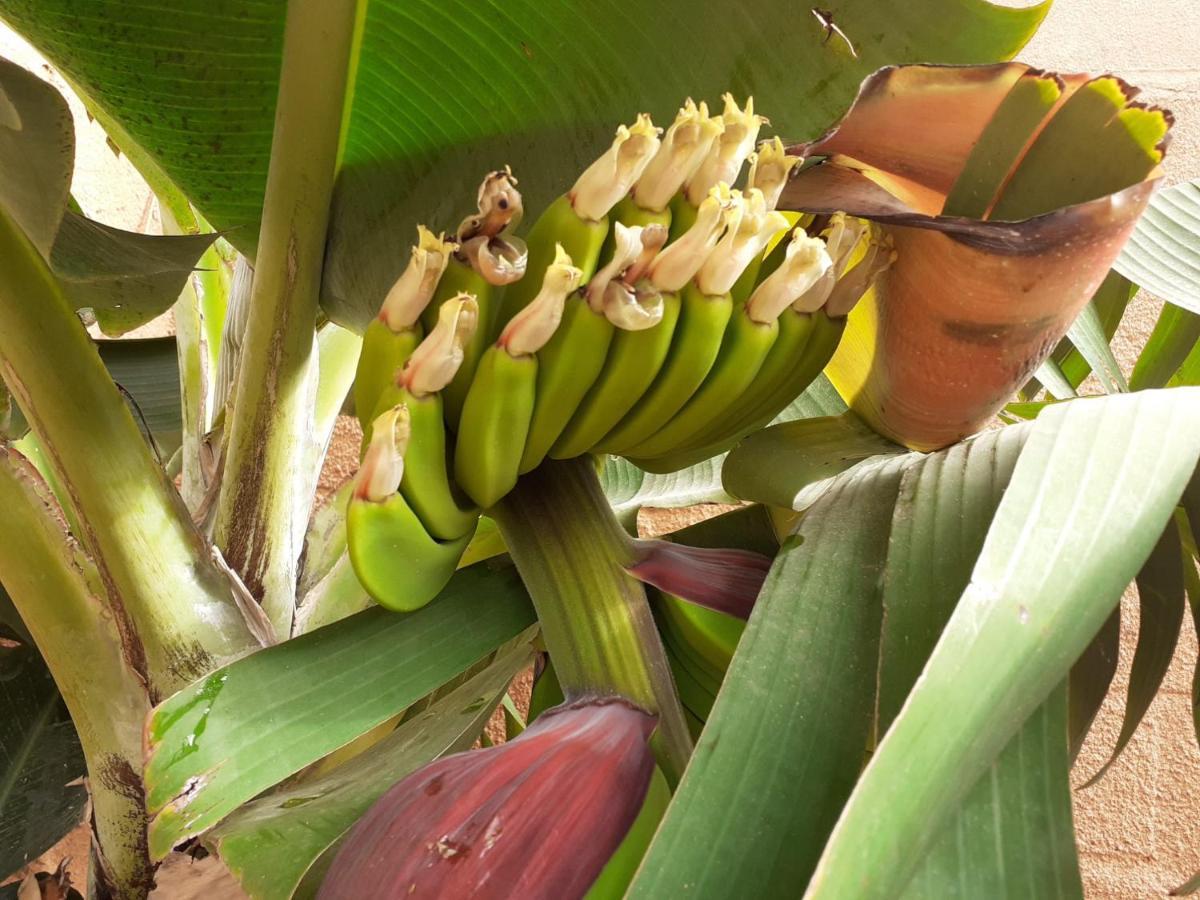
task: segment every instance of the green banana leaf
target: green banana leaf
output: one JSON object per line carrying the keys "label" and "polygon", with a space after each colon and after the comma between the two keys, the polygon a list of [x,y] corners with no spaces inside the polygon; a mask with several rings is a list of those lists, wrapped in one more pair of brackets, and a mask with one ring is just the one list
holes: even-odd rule
{"label": "green banana leaf", "polygon": [[[884,622],[881,640],[877,731],[886,732],[916,681],[967,583],[996,509],[1030,429],[1023,427],[992,432],[923,459],[905,472],[893,516],[883,598]],[[995,761],[988,775],[977,783],[933,845],[903,895],[907,898],[1082,897],[1082,892],[1071,817],[1066,691],[1060,688],[1026,724]]]}
{"label": "green banana leaf", "polygon": [[[1123,318],[1129,304],[1138,288],[1114,270],[1110,272],[1089,303],[1101,325],[1104,344],[1110,344]],[[1093,365],[1074,344],[1070,333],[1052,355],[1071,384],[1077,388],[1093,370]],[[1115,364],[1110,361],[1111,349],[1103,358],[1104,364],[1110,367]]]}
{"label": "green banana leaf", "polygon": [[862,464],[839,478],[803,518],[798,537],[785,540],[764,585],[689,766],[630,889],[628,898],[692,897],[704,898],[796,896],[809,876],[827,836],[857,778],[872,735],[882,616],[880,567],[886,555],[891,517],[904,469],[917,458],[914,454]]}
{"label": "green banana leaf", "polygon": [[1069,678],[1069,709],[1068,728],[1070,755],[1073,764],[1077,757],[1114,679],[1119,661],[1121,610],[1119,604],[1088,647],[1073,666]]}
{"label": "green banana leaf", "polygon": [[511,679],[532,660],[532,646],[523,639],[484,669],[413,718],[406,721],[375,746],[321,778],[269,794],[243,806],[211,832],[205,841],[222,859],[252,898],[289,898],[313,863],[340,839],[379,796],[403,777],[434,759],[470,748],[503,697]]}
{"label": "green banana leaf", "polygon": [[[714,0],[669,0],[648,4],[543,3],[538,0],[376,0],[360,4],[361,20],[353,55],[323,293],[326,308],[334,320],[360,331],[401,269],[417,222],[450,229],[470,210],[480,176],[507,163],[513,166],[532,211],[567,189],[580,169],[607,145],[617,124],[644,110],[665,124],[686,96],[713,101],[725,90],[752,95],[777,132],[793,140],[814,136],[839,115],[866,74],[883,65],[910,61],[983,62],[1009,58],[1023,46],[1048,10],[1048,1],[1020,9],[977,0],[828,0],[825,5],[845,40],[789,0],[763,0],[750,17]],[[151,0],[93,0],[81,16],[74,0],[0,0],[0,16],[37,46],[75,85],[124,151],[155,181],[167,177],[243,252],[253,255],[269,157],[286,4],[261,0],[187,0],[173,4],[169,18]]]}
{"label": "green banana leaf", "polygon": [[1114,265],[1116,270],[1135,283],[1154,294],[1193,313],[1200,314],[1200,182],[1191,182],[1164,189],[1156,194]]}
{"label": "green banana leaf", "polygon": [[1048,408],[1035,422],[966,588],[918,683],[868,765],[831,836],[806,897],[889,897],[906,884],[931,842],[973,784],[1034,709],[1046,699],[1109,616],[1123,590],[1146,561],[1195,468],[1200,448],[1200,390],[1185,388],[1076,401]]}
{"label": "green banana leaf", "polygon": [[211,827],[246,801],[375,727],[474,664],[534,623],[534,613],[515,570],[477,566],[456,575],[437,600],[418,612],[402,616],[375,608],[237,661],[164,701],[152,713],[147,728],[146,784],[151,855],[161,859],[179,842]]}
{"label": "green banana leaf", "polygon": [[175,301],[200,256],[215,239],[215,235],[152,236],[128,232],[95,222],[68,208],[70,182],[74,161],[74,138],[72,120],[65,100],[52,87],[13,63],[0,59],[0,108],[0,147],[0,204],[20,224],[61,281],[67,296],[77,309],[91,309],[104,333],[117,336],[164,313]]}
{"label": "green banana leaf", "polygon": [[0,881],[9,876],[53,846],[63,836],[82,821],[87,802],[87,790],[79,781],[86,773],[82,747],[58,689],[36,649],[31,646],[0,647]]}
{"label": "green banana leaf", "polygon": [[1068,338],[1094,373],[1106,393],[1116,393],[1130,390],[1125,377],[1113,354],[1094,300],[1086,305],[1068,331]]}
{"label": "green banana leaf", "polygon": [[[948,535],[981,518],[953,514],[965,491],[996,498],[1002,469],[986,453],[989,443],[1025,439],[1025,445],[960,601],[952,576],[939,587],[952,593],[936,602],[955,609],[915,688],[900,707],[901,685],[914,679],[920,656],[885,665],[880,710],[900,710],[841,814],[808,890],[811,897],[894,897],[914,876],[948,886],[951,863],[938,835],[982,822],[976,804],[999,803],[998,862],[1034,842],[1010,811],[1025,808],[1008,794],[991,798],[973,788],[990,764],[1004,772],[1004,747],[1059,683],[1107,618],[1125,587],[1149,555],[1154,535],[1164,526],[1200,453],[1200,392],[1182,389],[1074,401],[1049,407],[1033,422],[971,441],[988,463],[957,478],[935,477],[967,448],[867,462],[841,475],[800,521],[800,546],[785,544],[746,631],[693,762],[634,885],[634,896],[694,895],[718,897],[737,884],[762,895],[798,894],[813,864],[798,853],[815,821],[834,814],[813,795],[843,775],[843,761],[810,756],[808,740],[842,741],[846,726],[824,708],[826,692],[838,692],[843,706],[860,675],[820,613],[874,607],[879,584],[890,593],[889,617],[908,583],[917,598],[939,589],[937,577],[920,570],[955,563]],[[1005,783],[1030,786],[1037,765],[1053,794],[1036,813],[1059,845],[1066,825],[1066,714],[1051,705],[1020,740],[1052,726],[1063,738]],[[900,487],[881,480],[877,490],[863,490],[867,474],[942,457],[905,473],[899,481],[927,476],[941,487],[920,496],[922,509],[897,498]],[[778,680],[799,651],[819,671],[838,675],[817,685],[782,690]],[[1069,859],[1018,874],[1023,878],[1044,877],[1070,896],[1078,885]],[[904,520],[920,516],[918,528],[944,530],[920,545],[905,537]],[[787,584],[783,575],[803,563],[834,568]],[[871,572],[870,584],[847,589],[845,567]],[[862,533],[884,529],[873,553],[862,545]],[[768,801],[741,805],[729,790]],[[836,734],[814,737],[828,725]]]}

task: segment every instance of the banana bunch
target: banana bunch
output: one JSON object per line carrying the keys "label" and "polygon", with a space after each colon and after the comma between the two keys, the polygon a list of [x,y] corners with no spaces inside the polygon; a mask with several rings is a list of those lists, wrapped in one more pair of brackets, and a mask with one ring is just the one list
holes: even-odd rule
{"label": "banana bunch", "polygon": [[[514,235],[525,209],[510,169],[491,172],[478,188],[477,211],[464,218],[451,239],[420,226],[410,260],[366,332],[353,395],[364,433],[363,473],[352,498],[351,559],[366,589],[384,605],[414,609],[436,595],[443,560],[468,538],[481,510],[493,506],[542,461],[596,453],[622,454],[650,471],[670,471],[714,455],[773,418],[823,369],[838,344],[848,312],[890,263],[893,251],[872,225],[841,215],[806,219],[774,209],[797,158],[788,156],[779,138],[756,144],[765,119],[727,95],[721,116],[688,100],[664,134],[645,114],[618,130],[610,147],[538,217],[523,239]],[[436,549],[429,562],[414,563],[420,547]],[[379,559],[387,546],[411,562]],[[747,161],[750,168],[743,188],[734,188]]]}

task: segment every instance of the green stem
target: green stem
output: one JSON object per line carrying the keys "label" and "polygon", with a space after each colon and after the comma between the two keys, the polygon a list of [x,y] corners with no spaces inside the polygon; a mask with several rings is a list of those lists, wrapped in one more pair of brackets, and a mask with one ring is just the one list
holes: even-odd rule
{"label": "green stem", "polygon": [[302,489],[311,452],[316,373],[314,339],[322,266],[357,7],[355,0],[289,0],[271,157],[255,264],[251,303],[228,430],[224,479],[218,503],[215,536],[231,567],[240,574],[250,592],[259,599],[279,638],[289,635],[294,614],[297,567],[313,494]]}
{"label": "green stem", "polygon": [[537,610],[540,626],[566,698],[617,692],[661,716],[654,746],[665,775],[676,784],[686,765],[692,746],[664,651],[642,585],[623,569],[630,560],[630,543],[603,494],[589,457],[565,461],[549,461],[520,479],[515,489],[491,510]]}
{"label": "green stem", "polygon": [[103,864],[102,877],[114,897],[144,898],[153,883],[153,869],[149,857],[144,824],[146,817],[142,779],[142,725],[151,706],[145,687],[122,655],[120,638],[100,599],[103,593],[95,567],[62,529],[56,503],[32,465],[17,453],[0,444],[0,568],[6,588],[53,675],[79,734],[87,762],[95,828]]}
{"label": "green stem", "polygon": [[212,564],[207,548],[175,490],[156,463],[133,418],[79,320],[41,256],[9,216],[0,209],[0,374],[27,415],[79,525],[79,537],[94,558],[128,663],[149,685],[152,697],[164,696],[257,646],[238,608],[227,578]]}

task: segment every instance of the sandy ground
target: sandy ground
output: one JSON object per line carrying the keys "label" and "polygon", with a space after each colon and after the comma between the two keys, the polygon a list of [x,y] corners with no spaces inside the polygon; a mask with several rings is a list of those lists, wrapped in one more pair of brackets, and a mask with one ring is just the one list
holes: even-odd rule
{"label": "sandy ground", "polygon": [[[1189,618],[1165,685],[1124,755],[1097,786],[1074,793],[1077,830],[1087,897],[1097,900],[1161,897],[1200,868],[1200,755],[1192,729],[1190,692],[1198,645]],[[1041,31],[1021,57],[1031,64],[1067,71],[1115,71],[1144,89],[1143,99],[1173,108],[1178,121],[1165,175],[1168,184],[1200,178],[1200,3],[1195,0],[1058,0]],[[75,182],[76,195],[86,213],[107,222],[135,230],[158,231],[156,209],[131,166],[107,147],[100,126],[88,122],[78,102],[73,102],[79,138]],[[1137,598],[1131,590],[1123,605],[1121,662],[1117,680],[1078,761],[1074,781],[1080,785],[1107,760],[1120,726],[1123,698],[1136,639]],[[179,899],[240,897],[237,887],[208,861],[197,863],[181,856],[162,872],[160,896]],[[1115,345],[1119,357],[1127,368],[1152,327],[1162,303],[1141,294],[1127,316]],[[353,424],[341,422],[323,484],[333,486],[353,468],[357,441]],[[0,25],[0,54],[51,77],[36,53]],[[86,835],[78,831],[37,862],[37,869],[52,869],[64,854],[79,862],[86,859]],[[643,517],[643,526],[658,532],[673,530],[680,513],[651,513]],[[144,333],[162,333],[170,328],[169,320],[151,324]]]}

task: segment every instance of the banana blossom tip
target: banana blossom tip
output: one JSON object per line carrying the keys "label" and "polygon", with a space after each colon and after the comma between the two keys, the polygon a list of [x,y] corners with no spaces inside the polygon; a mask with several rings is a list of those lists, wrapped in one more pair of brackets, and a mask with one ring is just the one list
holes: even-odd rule
{"label": "banana blossom tip", "polygon": [[459,897],[582,897],[636,819],[653,775],[654,759],[647,743],[658,718],[619,697],[580,700],[544,712],[517,738],[496,747],[456,754],[423,767],[388,790],[351,829],[322,883],[318,899],[424,896]]}

